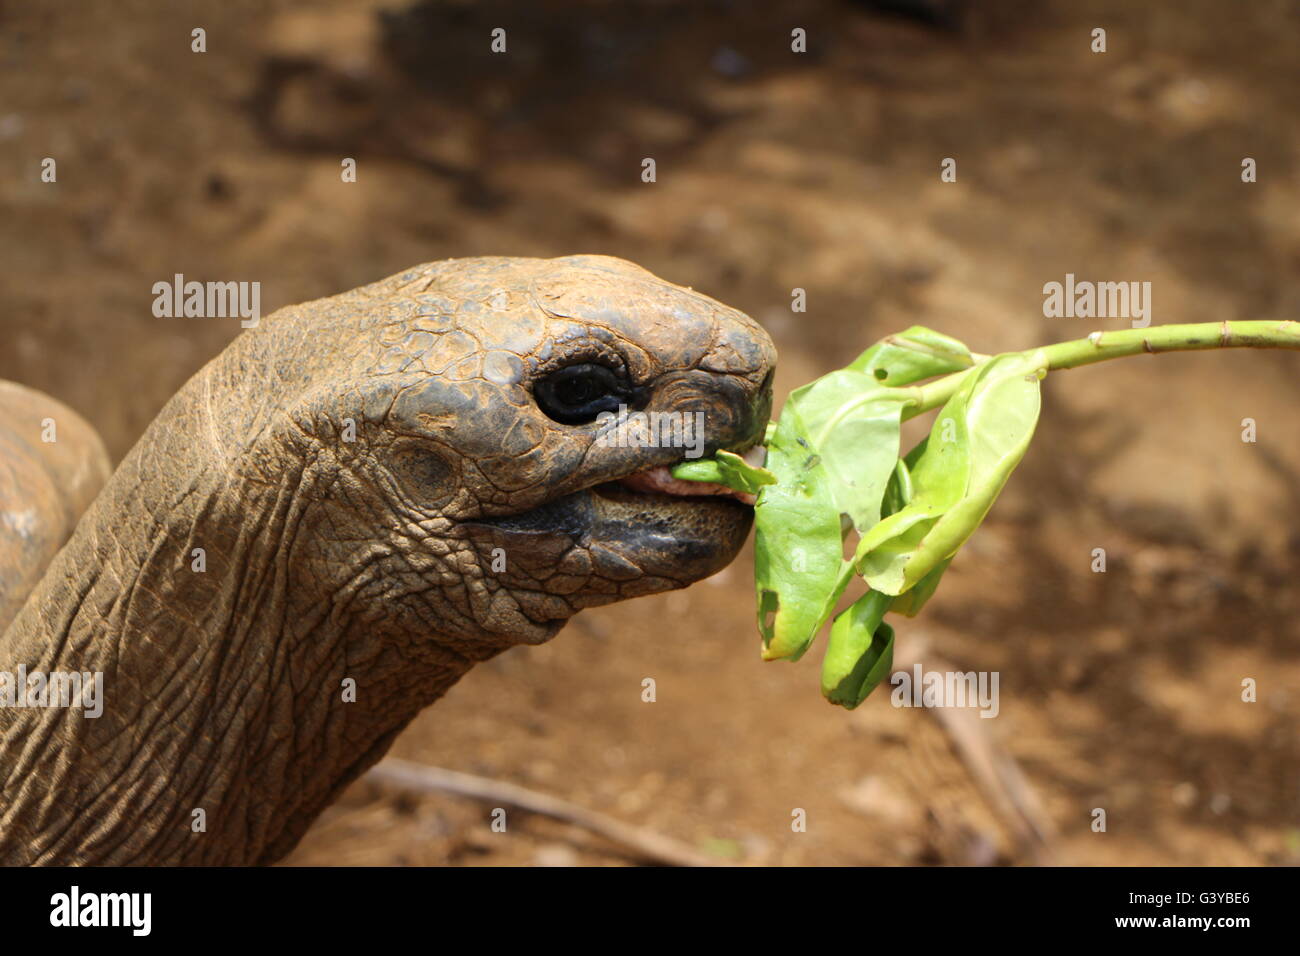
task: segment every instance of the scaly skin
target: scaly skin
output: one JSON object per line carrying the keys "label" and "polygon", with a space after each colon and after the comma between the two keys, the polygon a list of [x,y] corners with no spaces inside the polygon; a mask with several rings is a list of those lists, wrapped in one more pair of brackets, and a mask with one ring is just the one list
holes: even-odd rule
{"label": "scaly skin", "polygon": [[[685,586],[729,563],[749,531],[751,510],[732,500],[636,495],[593,486],[683,458],[682,448],[617,447],[596,442],[598,425],[559,425],[537,408],[531,383],[562,365],[593,360],[623,365],[648,396],[648,410],[704,411],[708,452],[755,444],[768,418],[774,349],[765,333],[745,315],[614,258],[573,257],[555,260],[492,258],[432,263],[339,296],[279,311],[240,337],[177,393],[117,470],[0,641],[0,671],[103,671],[105,705],[97,720],[67,708],[0,708],[0,862],[12,864],[242,864],[271,862],[289,852],[318,813],[387,749],[398,732],[474,665],[515,644],[547,641],[581,608]],[[355,680],[356,702],[344,702],[344,679]],[[196,548],[205,550],[206,571],[192,570]],[[206,814],[206,831],[194,832],[195,809]]]}
{"label": "scaly skin", "polygon": [[37,581],[73,531],[76,522],[105,483],[111,471],[108,456],[96,431],[68,407],[37,391],[13,383],[0,381],[0,633],[4,632]]}

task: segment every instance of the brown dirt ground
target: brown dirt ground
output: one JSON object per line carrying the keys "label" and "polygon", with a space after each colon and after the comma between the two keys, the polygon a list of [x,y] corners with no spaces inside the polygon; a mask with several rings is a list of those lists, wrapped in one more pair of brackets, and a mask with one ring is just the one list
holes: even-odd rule
{"label": "brown dirt ground", "polygon": [[[1296,317],[1300,310],[1300,144],[1296,4],[991,2],[942,29],[882,15],[850,2],[443,3],[378,2],[0,2],[0,375],[51,392],[95,422],[119,458],[175,389],[239,331],[236,322],[153,319],[151,284],[171,276],[261,280],[264,310],[350,288],[426,260],[483,254],[615,253],[750,312],[768,326],[783,357],[777,394],[843,362],[876,337],[920,321],[994,352],[1124,324],[1042,318],[1042,283],[1064,277],[1152,280],[1156,322]],[[995,511],[922,616],[901,629],[965,668],[1001,671],[1002,714],[988,729],[1021,764],[1056,827],[1056,859],[1085,864],[1300,864],[1300,678],[1298,358],[1260,353],[1146,358],[1051,378],[1038,440]],[[585,613],[551,646],[513,651],[474,672],[400,738],[396,755],[521,783],[682,839],[724,859],[776,864],[1027,862],[1028,856],[984,804],[935,723],[878,695],[851,716],[819,700],[816,662],[761,665],[756,653],[748,554],[725,573],[688,591]],[[628,857],[568,825],[514,814],[506,834],[491,833],[485,806],[448,797],[400,798],[362,781],[322,818],[290,860],[298,864],[617,864]],[[492,26],[508,28],[509,56],[490,56],[486,36]],[[42,156],[58,158],[58,184],[37,181]],[[789,53],[791,27],[809,30],[809,54]],[[339,182],[343,156],[359,159],[358,183]],[[1241,157],[1257,159],[1260,182],[1240,183]],[[641,157],[657,158],[658,183],[639,182]],[[958,183],[939,183],[939,161],[957,158]],[[1093,26],[1108,29],[1108,53],[1088,51]],[[1259,703],[1240,702],[1242,678],[1259,679]],[[192,27],[207,29],[209,53],[189,52]],[[1093,547],[1108,549],[1107,574],[1089,572]],[[791,288],[808,290],[809,312],[789,311]],[[1108,832],[1090,832],[1091,808],[1108,809]],[[1239,440],[1243,417],[1258,421],[1258,444]],[[808,811],[807,833],[790,832],[793,807]],[[641,703],[642,678],[656,678],[658,702]]]}

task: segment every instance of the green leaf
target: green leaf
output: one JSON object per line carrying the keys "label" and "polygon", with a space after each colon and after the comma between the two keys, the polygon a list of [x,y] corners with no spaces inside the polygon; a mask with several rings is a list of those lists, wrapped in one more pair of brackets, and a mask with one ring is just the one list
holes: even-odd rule
{"label": "green leaf", "polygon": [[764,487],[756,506],[756,575],[765,658],[799,659],[831,613],[853,570],[843,559],[843,533],[840,516],[845,513],[860,531],[877,523],[886,486],[897,466],[901,412],[915,397],[879,384],[871,375],[840,369],[791,393],[775,429],[768,433],[768,464],[778,483]]}
{"label": "green leaf", "polygon": [[896,462],[894,471],[891,475],[884,494],[881,511],[883,517],[887,517],[899,511],[910,502],[914,494],[914,489],[908,464],[905,460],[901,459]]}
{"label": "green leaf", "polygon": [[871,587],[895,596],[909,590],[955,553],[982,521],[1009,476],[1023,456],[1036,425],[1040,404],[1039,382],[1047,367],[1046,355],[1039,351],[995,356],[970,377],[940,411],[924,447],[919,448],[911,473],[914,489],[911,501],[861,537],[854,562]]}
{"label": "green leaf", "polygon": [[852,709],[859,705],[881,681],[887,677],[892,669],[894,630],[881,621],[892,600],[890,596],[872,590],[835,618],[824,659],[821,684],[824,696],[833,703]]}
{"label": "green leaf", "polygon": [[[896,513],[909,503],[914,493],[909,464],[914,464],[924,452],[928,438],[915,446],[904,459],[899,461],[895,472],[886,491],[883,513],[887,516]],[[916,616],[935,591],[942,576],[951,561],[950,557],[924,577],[914,587],[894,598],[888,610],[910,617]]]}
{"label": "green leaf", "polygon": [[969,349],[958,340],[922,326],[914,326],[902,332],[885,337],[862,353],[848,368],[866,373],[882,385],[901,386],[935,376],[960,371],[973,365],[974,361]]}
{"label": "green leaf", "polygon": [[901,412],[914,399],[909,395],[881,385],[864,372],[843,369],[831,373],[792,393],[781,415],[795,417],[795,426],[821,457],[832,500],[840,513],[847,514],[860,533],[879,522],[882,498],[898,458]]}
{"label": "green leaf", "polygon": [[915,617],[936,591],[940,580],[952,560],[951,556],[941,562],[909,589],[900,595],[894,597],[889,609],[892,612],[900,613],[907,617]]}
{"label": "green leaf", "polygon": [[726,451],[718,451],[714,458],[683,462],[671,469],[672,476],[681,480],[721,484],[741,492],[755,494],[764,486],[776,483],[776,476],[766,468],[751,466],[739,455]]}
{"label": "green leaf", "polygon": [[800,658],[832,611],[852,572],[852,565],[844,560],[840,513],[831,495],[823,462],[802,430],[797,416],[784,414],[768,439],[768,466],[778,482],[762,488],[757,502],[755,528],[755,579],[758,596],[759,631],[763,635],[763,659]]}
{"label": "green leaf", "polygon": [[912,495],[907,505],[885,518],[861,536],[853,562],[872,588],[897,595],[907,588],[903,585],[904,569],[926,536],[945,513],[960,500],[968,487],[970,470],[969,450],[966,433],[965,401],[969,392],[963,388],[953,396],[940,412],[927,439],[909,454],[911,465]]}

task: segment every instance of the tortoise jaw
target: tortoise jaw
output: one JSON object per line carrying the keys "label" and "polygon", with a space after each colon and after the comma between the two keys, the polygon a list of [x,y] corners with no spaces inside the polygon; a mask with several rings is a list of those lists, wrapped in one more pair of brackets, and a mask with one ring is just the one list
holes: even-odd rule
{"label": "tortoise jaw", "polygon": [[742,546],[752,526],[753,508],[728,494],[677,494],[628,488],[625,480],[599,485],[585,492],[593,519],[587,528],[588,541],[614,550],[648,576],[675,580],[681,587],[712,575],[732,561]]}
{"label": "tortoise jaw", "polygon": [[647,493],[627,488],[619,479],[559,497],[520,514],[481,519],[467,524],[490,530],[499,545],[503,545],[508,555],[520,555],[520,565],[534,565],[531,555],[561,555],[578,548],[590,555],[593,575],[609,580],[654,579],[664,583],[643,593],[685,586],[719,571],[737,555],[750,531],[754,509],[730,496]]}

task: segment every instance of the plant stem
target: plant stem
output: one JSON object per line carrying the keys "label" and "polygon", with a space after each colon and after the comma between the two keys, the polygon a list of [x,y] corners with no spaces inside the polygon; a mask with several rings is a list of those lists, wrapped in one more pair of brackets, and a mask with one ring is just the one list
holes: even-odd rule
{"label": "plant stem", "polygon": [[[1300,350],[1300,322],[1293,320],[1277,321],[1226,321],[1219,323],[1176,324],[1093,333],[1086,338],[1052,344],[1041,348],[1048,359],[1048,370],[1069,369],[1115,358],[1150,353],[1238,348],[1279,348]],[[980,367],[981,362],[972,368],[911,388],[917,403],[905,409],[902,418],[909,419],[944,404],[960,388],[966,377]]]}

